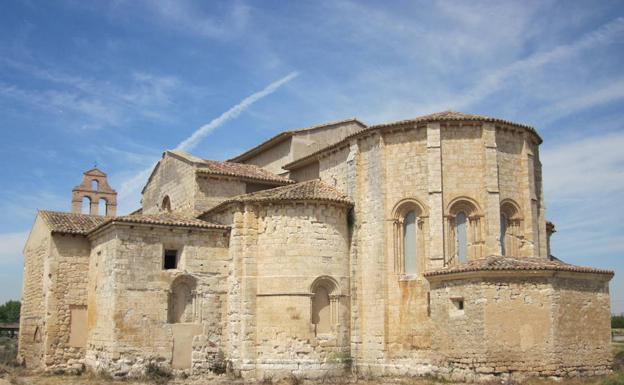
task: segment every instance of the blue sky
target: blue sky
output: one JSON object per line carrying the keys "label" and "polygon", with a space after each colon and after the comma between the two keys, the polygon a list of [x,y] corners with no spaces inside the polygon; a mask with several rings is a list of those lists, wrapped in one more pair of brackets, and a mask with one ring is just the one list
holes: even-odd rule
{"label": "blue sky", "polygon": [[[624,312],[624,206],[621,199],[624,195],[624,7],[619,1],[469,1],[376,2],[350,1],[251,2],[119,1],[105,2],[61,1],[6,1],[0,14],[0,128],[2,132],[0,177],[3,182],[0,192],[0,301],[20,297],[22,264],[21,250],[38,208],[69,210],[71,188],[80,181],[81,173],[97,162],[120,193],[120,212],[128,212],[138,206],[142,176],[165,149],[176,147],[204,125],[203,133],[192,140],[192,153],[205,158],[226,159],[283,130],[354,116],[370,124],[407,118],[448,109],[499,117],[535,126],[545,140],[541,148],[548,219],[556,223],[558,232],[553,236],[553,254],[572,263],[616,269],[611,288],[614,313]],[[242,100],[262,90],[266,91],[242,104]]]}

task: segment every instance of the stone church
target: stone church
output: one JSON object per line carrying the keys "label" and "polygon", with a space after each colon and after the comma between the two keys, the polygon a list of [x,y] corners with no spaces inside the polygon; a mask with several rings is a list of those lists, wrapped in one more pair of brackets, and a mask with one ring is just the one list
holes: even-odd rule
{"label": "stone church", "polygon": [[27,367],[50,371],[92,370],[119,377],[140,375],[152,365],[193,375],[222,373],[258,381],[290,375],[306,378],[353,375],[370,378],[431,375],[460,380],[485,380],[515,375],[560,377],[608,373],[611,364],[609,282],[614,272],[566,263],[550,254],[549,238],[556,228],[546,221],[539,147],[542,140],[533,127],[500,119],[448,111],[369,127],[356,118],[282,132],[226,162],[202,159],[181,151],[165,151],[143,187],[141,207],[130,215],[116,216],[116,193],[107,182],[106,174],[96,168],[85,172],[82,182],[72,190],[72,212],[39,211],[24,250],[23,306],[20,325],[19,358]]}

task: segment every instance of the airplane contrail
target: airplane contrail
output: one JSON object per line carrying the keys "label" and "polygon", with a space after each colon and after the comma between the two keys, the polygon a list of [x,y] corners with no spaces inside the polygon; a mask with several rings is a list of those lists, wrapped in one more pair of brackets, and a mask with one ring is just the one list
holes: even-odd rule
{"label": "airplane contrail", "polygon": [[[285,84],[296,78],[300,74],[297,72],[291,72],[290,74],[270,84],[263,89],[248,96],[213,120],[197,129],[187,138],[178,144],[175,149],[187,151],[192,150],[207,135],[228,121],[237,117],[244,111],[257,101],[271,94]],[[121,184],[119,194],[120,198],[124,198],[137,191],[142,185],[151,172],[155,164],[149,168],[144,170],[131,177]]]}

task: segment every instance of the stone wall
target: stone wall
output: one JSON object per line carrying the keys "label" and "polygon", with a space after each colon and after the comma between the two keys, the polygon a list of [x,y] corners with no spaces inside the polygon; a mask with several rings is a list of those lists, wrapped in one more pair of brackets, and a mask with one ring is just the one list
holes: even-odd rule
{"label": "stone wall", "polygon": [[[210,366],[212,362],[203,362],[211,352],[214,359],[218,349],[208,349],[205,345],[220,346],[222,333],[226,298],[225,278],[229,268],[227,231],[219,230],[172,228],[157,226],[142,226],[116,225],[93,235],[91,286],[89,292],[89,313],[90,331],[87,352],[87,365],[96,370],[103,370],[117,376],[141,374],[148,362],[170,367],[173,357],[174,334],[173,325],[169,322],[170,292],[174,281],[181,276],[187,276],[197,282],[196,296],[193,300],[193,318],[191,323],[200,325],[201,332],[191,347],[198,352],[192,356],[199,362],[191,362],[194,369],[203,370]],[[179,260],[177,268],[172,270],[163,270],[163,257],[165,248],[178,250]]]}
{"label": "stone wall", "polygon": [[199,174],[196,179],[195,208],[195,215],[198,215],[206,211],[227,199],[237,195],[246,194],[246,183],[234,178],[218,177]]}
{"label": "stone wall", "polygon": [[553,315],[554,325],[554,347],[557,360],[555,374],[563,374],[571,376],[582,375],[599,375],[607,373],[610,369],[612,360],[611,343],[610,305],[608,279],[599,275],[562,274],[553,284],[556,302]]}
{"label": "stone wall", "polygon": [[[249,204],[234,215],[230,253],[234,262],[230,286],[229,334],[232,338],[229,351],[234,370],[247,378],[261,379],[265,377],[283,376],[291,373],[308,377],[342,373],[349,360],[349,288],[348,233],[345,207],[312,202],[290,204],[286,202],[259,208]],[[332,329],[330,333],[316,333],[311,318],[311,299],[314,285],[320,278],[335,284],[331,296]]]}
{"label": "stone wall", "polygon": [[[609,352],[609,340],[608,301],[605,301],[607,279],[582,273],[517,272],[478,272],[442,278],[431,277],[430,307],[432,321],[435,326],[433,336],[433,349],[439,356],[437,373],[452,380],[467,381],[492,379],[502,376],[567,376],[603,374],[607,372],[610,363]],[[592,325],[581,332],[582,325]]]}
{"label": "stone wall", "polygon": [[29,368],[40,368],[44,362],[44,339],[46,323],[46,316],[45,299],[49,282],[47,278],[48,260],[50,254],[51,242],[50,232],[42,218],[38,215],[29,236],[24,249],[24,262],[23,285],[22,291],[18,358]]}
{"label": "stone wall", "polygon": [[195,173],[195,167],[188,163],[166,153],[157,165],[145,187],[142,196],[142,208],[144,214],[156,214],[162,211],[162,203],[165,196],[169,197],[171,208],[172,211],[190,215],[195,214],[195,196],[196,192]]}
{"label": "stone wall", "polygon": [[47,291],[47,303],[48,313],[46,333],[47,339],[46,367],[50,369],[81,371],[84,357],[86,341],[86,316],[87,296],[87,286],[90,250],[90,242],[82,235],[53,234],[49,273],[51,284]]}

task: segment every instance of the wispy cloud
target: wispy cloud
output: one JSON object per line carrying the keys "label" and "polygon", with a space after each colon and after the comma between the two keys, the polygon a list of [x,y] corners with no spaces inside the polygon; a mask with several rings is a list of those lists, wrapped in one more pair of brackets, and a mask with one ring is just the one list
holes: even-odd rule
{"label": "wispy cloud", "polygon": [[575,141],[547,147],[541,151],[541,155],[544,171],[545,190],[548,197],[555,200],[575,198],[586,199],[597,194],[607,194],[617,192],[624,192],[624,152],[620,149],[624,148],[624,132],[619,132],[583,138]]}
{"label": "wispy cloud", "polygon": [[[175,148],[180,150],[189,151],[196,147],[197,144],[207,135],[230,120],[234,119],[253,104],[271,94],[287,83],[291,81],[298,76],[298,72],[291,72],[290,74],[270,84],[260,91],[251,94],[210,122],[200,127],[196,130],[187,138],[178,144]],[[143,185],[151,172],[153,166],[134,175],[122,183],[119,191],[119,195],[121,200],[127,199],[130,195],[137,192],[139,188]]]}
{"label": "wispy cloud", "polygon": [[15,232],[13,233],[0,233],[0,245],[3,245],[0,249],[0,264],[8,264],[17,262],[21,260],[21,256],[24,245],[28,236],[28,232]]}
{"label": "wispy cloud", "polygon": [[36,65],[5,58],[1,58],[0,65],[7,69],[24,73],[40,81],[37,87],[27,88],[13,84],[0,83],[0,96],[33,106],[42,111],[76,122],[75,128],[90,129],[108,127],[118,127],[127,123],[133,118],[139,118],[166,122],[168,118],[162,111],[171,104],[172,93],[177,90],[189,91],[194,88],[183,86],[177,77],[170,76],[159,76],[143,72],[134,72],[127,75],[125,80],[116,82],[97,80],[82,76],[71,75],[52,68],[43,68]]}
{"label": "wispy cloud", "polygon": [[563,44],[544,52],[538,52],[494,71],[483,78],[479,79],[477,85],[462,95],[450,102],[451,107],[458,109],[466,108],[497,92],[504,86],[506,82],[519,76],[525,75],[529,72],[537,70],[548,64],[564,60],[583,51],[598,45],[608,44],[620,38],[624,35],[624,18],[620,17],[615,19],[595,30],[583,36],[579,39],[569,44]]}
{"label": "wispy cloud", "polygon": [[219,13],[207,11],[197,4],[184,0],[163,0],[159,1],[143,1],[137,2],[119,1],[113,6],[116,10],[115,14],[127,17],[127,8],[120,5],[141,5],[141,14],[148,15],[150,19],[163,28],[176,31],[183,34],[218,40],[228,40],[240,34],[245,28],[249,19],[251,8],[241,2],[236,1],[226,3]]}

